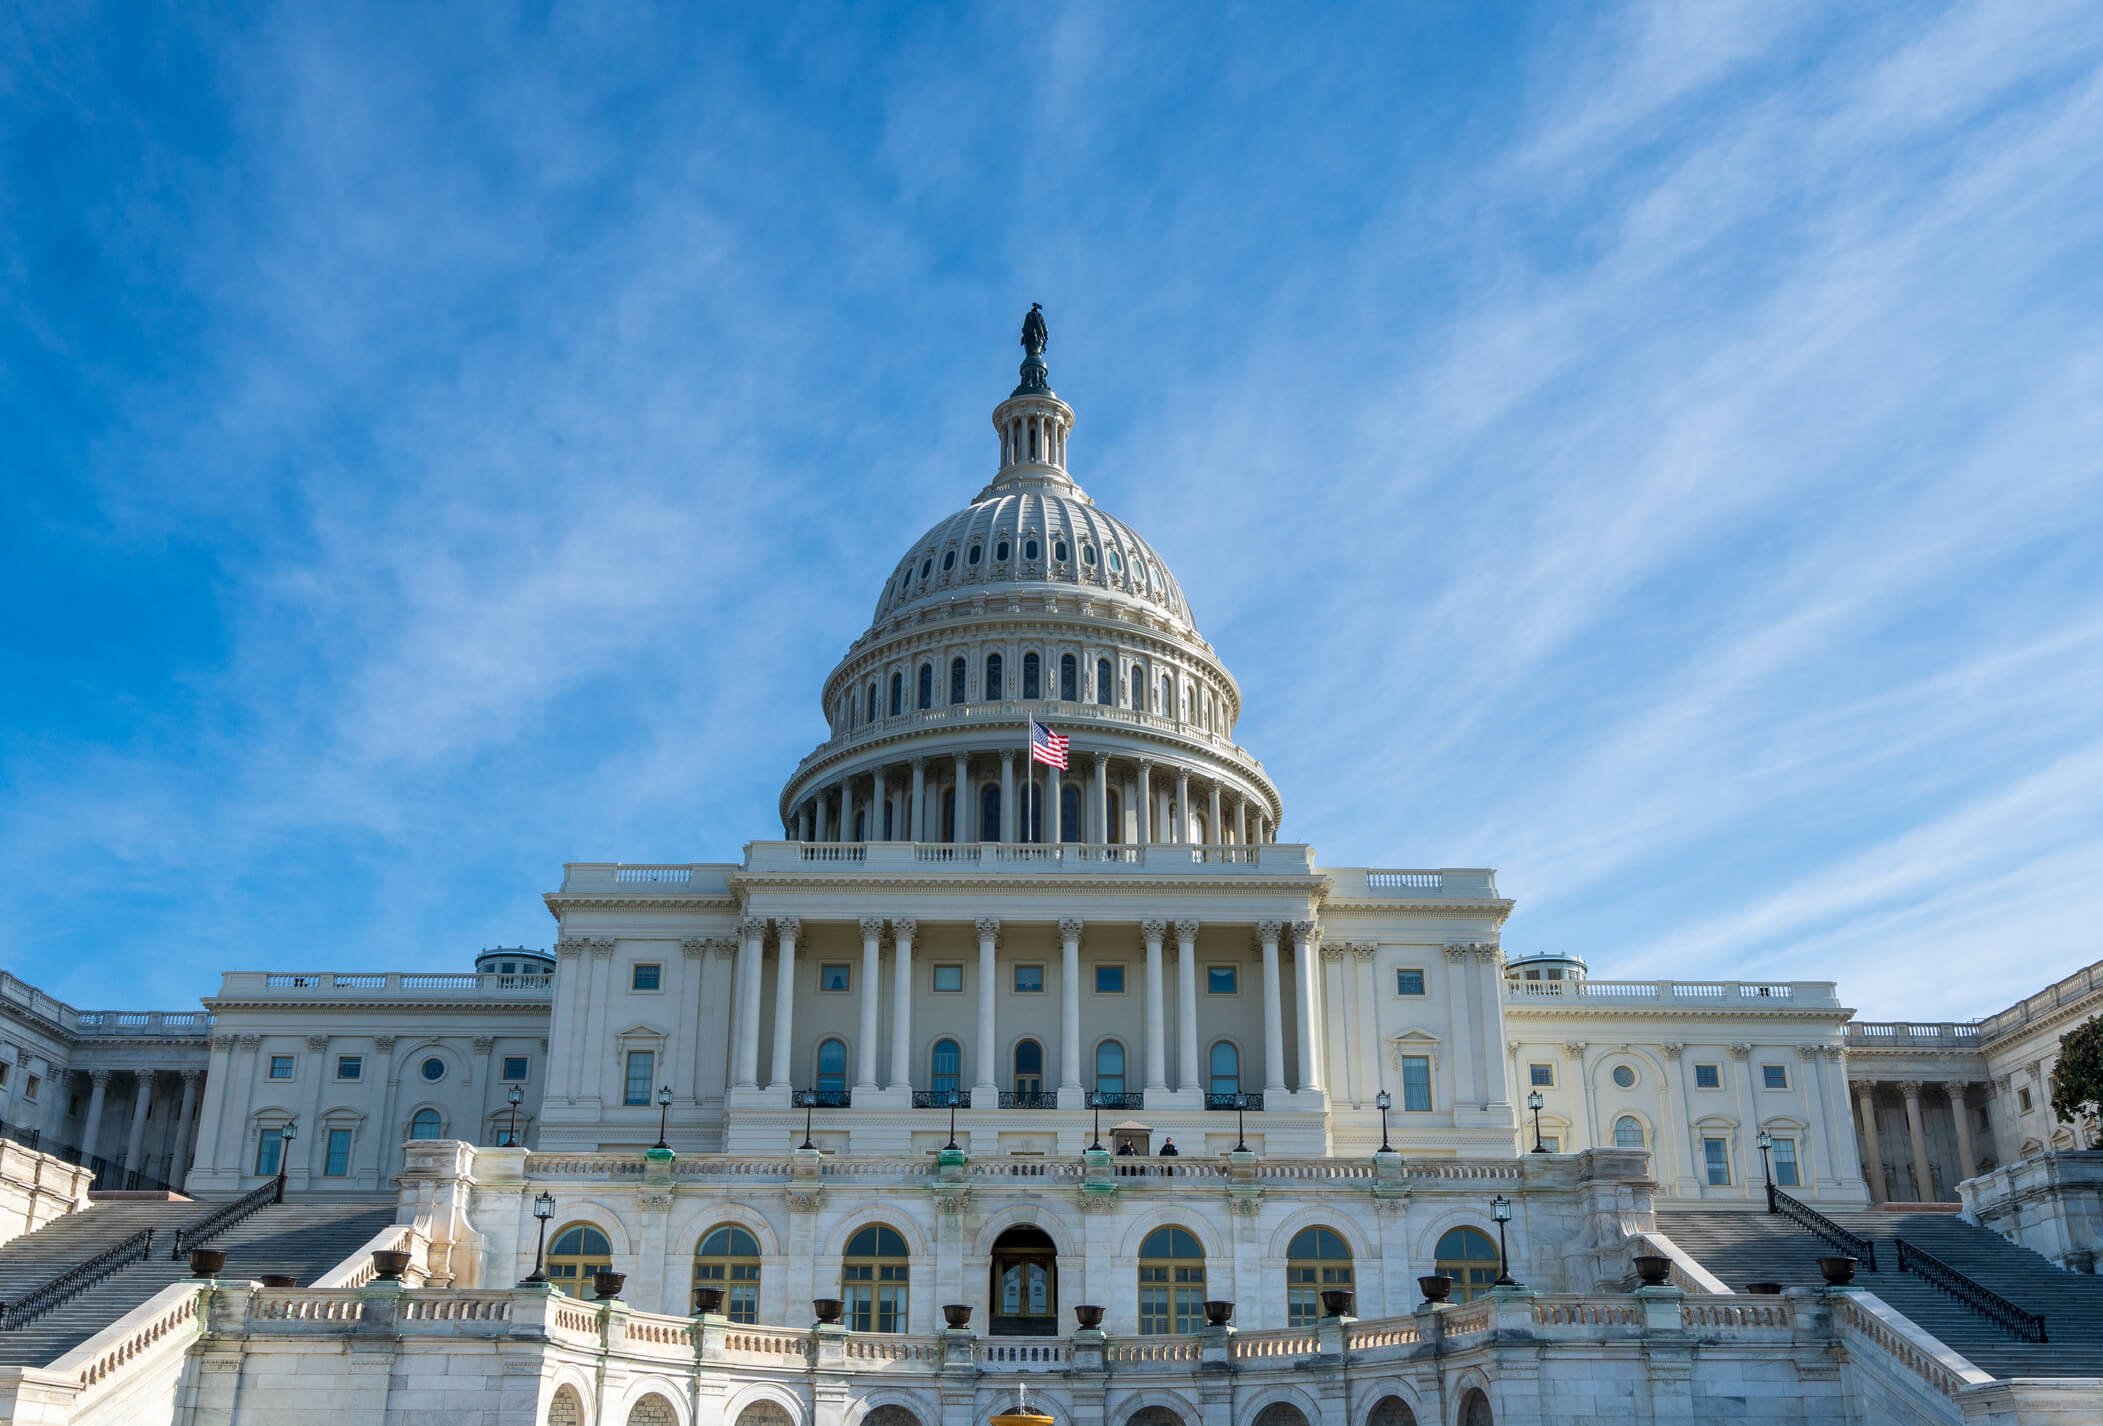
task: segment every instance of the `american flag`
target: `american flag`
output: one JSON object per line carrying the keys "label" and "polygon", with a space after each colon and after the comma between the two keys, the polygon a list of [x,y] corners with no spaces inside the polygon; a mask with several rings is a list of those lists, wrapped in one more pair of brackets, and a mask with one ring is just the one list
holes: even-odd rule
{"label": "american flag", "polygon": [[1032,719],[1030,726],[1030,753],[1032,761],[1047,764],[1063,771],[1068,767],[1069,738],[1054,731]]}

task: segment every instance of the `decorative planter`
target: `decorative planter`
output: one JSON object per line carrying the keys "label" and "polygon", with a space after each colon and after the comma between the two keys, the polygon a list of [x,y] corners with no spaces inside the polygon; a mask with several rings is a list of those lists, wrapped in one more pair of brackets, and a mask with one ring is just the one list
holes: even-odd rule
{"label": "decorative planter", "polygon": [[968,1330],[973,1307],[968,1304],[944,1304],[942,1310],[947,1327],[954,1330]]}
{"label": "decorative planter", "polygon": [[1756,1295],[1779,1295],[1782,1291],[1782,1285],[1778,1282],[1753,1282],[1745,1285],[1748,1293]]}
{"label": "decorative planter", "polygon": [[601,1269],[594,1272],[592,1283],[594,1297],[599,1300],[612,1300],[617,1298],[625,1282],[625,1275],[611,1270]]}
{"label": "decorative planter", "polygon": [[1433,1303],[1445,1303],[1449,1301],[1454,1279],[1445,1275],[1420,1276],[1417,1281],[1426,1301]]}
{"label": "decorative planter", "polygon": [[724,1290],[719,1288],[696,1288],[695,1293],[695,1311],[697,1315],[715,1315],[721,1313],[725,1295]]}
{"label": "decorative planter", "polygon": [[411,1261],[411,1254],[403,1250],[377,1250],[371,1254],[376,1280],[398,1282],[402,1279]]}
{"label": "decorative planter", "polygon": [[844,1311],[844,1300],[834,1298],[819,1298],[812,1300],[812,1307],[818,1323],[822,1325],[835,1325],[840,1322]]}
{"label": "decorative planter", "polygon": [[1644,1254],[1635,1256],[1633,1262],[1642,1285],[1648,1287],[1664,1286],[1669,1283],[1674,1262],[1668,1256]]}
{"label": "decorative planter", "polygon": [[224,1250],[205,1248],[193,1248],[188,1251],[189,1272],[193,1278],[210,1279],[218,1277],[225,1265],[227,1254]]}
{"label": "decorative planter", "polygon": [[1829,1286],[1843,1286],[1851,1283],[1860,1261],[1850,1255],[1821,1256],[1817,1261],[1824,1280]]}
{"label": "decorative planter", "polygon": [[1325,1317],[1339,1318],[1350,1315],[1353,1304],[1354,1295],[1352,1291],[1341,1289],[1328,1289],[1321,1292],[1320,1297]]}
{"label": "decorative planter", "polygon": [[289,1274],[263,1274],[259,1280],[264,1288],[295,1288],[299,1286],[297,1277]]}
{"label": "decorative planter", "polygon": [[1209,1300],[1204,1302],[1203,1308],[1208,1326],[1219,1327],[1230,1325],[1235,1305],[1232,1301],[1220,1300]]}
{"label": "decorative planter", "polygon": [[1100,1329],[1106,1311],[1101,1305],[1081,1304],[1074,1307],[1077,1324],[1081,1329]]}

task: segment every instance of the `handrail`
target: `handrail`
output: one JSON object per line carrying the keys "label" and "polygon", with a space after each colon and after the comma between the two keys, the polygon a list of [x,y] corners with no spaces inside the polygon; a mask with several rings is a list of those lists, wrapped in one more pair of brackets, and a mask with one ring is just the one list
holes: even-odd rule
{"label": "handrail", "polygon": [[155,1229],[147,1228],[126,1238],[95,1256],[62,1272],[11,1301],[0,1305],[0,1330],[14,1330],[80,1294],[125,1266],[150,1257]]}
{"label": "handrail", "polygon": [[1865,1268],[1873,1272],[1879,1270],[1875,1243],[1848,1230],[1808,1205],[1785,1193],[1769,1181],[1767,1188],[1768,1212],[1787,1217],[1817,1236],[1857,1257]]}
{"label": "handrail", "polygon": [[180,1260],[188,1249],[245,1220],[263,1207],[283,1203],[285,1179],[282,1173],[265,1184],[237,1199],[223,1205],[201,1220],[178,1229],[173,1236],[174,1245],[169,1257]]}
{"label": "handrail", "polygon": [[2042,1344],[2048,1342],[2043,1315],[2027,1311],[1919,1246],[1898,1237],[1896,1243],[1899,1269],[1916,1273],[1944,1292],[2021,1340]]}

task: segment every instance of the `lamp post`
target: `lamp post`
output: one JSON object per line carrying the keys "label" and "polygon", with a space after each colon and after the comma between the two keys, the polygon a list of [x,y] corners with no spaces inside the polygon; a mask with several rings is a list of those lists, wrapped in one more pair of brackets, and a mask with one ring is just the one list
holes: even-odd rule
{"label": "lamp post", "polygon": [[1238,1091],[1235,1095],[1235,1105],[1237,1116],[1237,1142],[1234,1152],[1241,1153],[1248,1152],[1244,1130],[1245,1120],[1244,1115],[1248,1097],[1246,1092]]}
{"label": "lamp post", "polygon": [[1537,1088],[1529,1093],[1526,1103],[1532,1112],[1535,1132],[1535,1144],[1530,1152],[1537,1153],[1546,1153],[1540,1127],[1540,1113],[1545,1104],[1544,1096]]}
{"label": "lamp post", "polygon": [[1090,1091],[1089,1100],[1092,1113],[1092,1139],[1088,1149],[1092,1152],[1101,1152],[1100,1127],[1101,1093],[1098,1089]]}
{"label": "lamp post", "polygon": [[1755,1137],[1762,1156],[1763,1174],[1763,1187],[1769,1212],[1776,1212],[1775,1193],[1775,1186],[1773,1182],[1770,1159],[1773,1137],[1769,1132],[1763,1129]]}
{"label": "lamp post", "polygon": [[544,1261],[545,1238],[548,1224],[554,1213],[555,1201],[551,1192],[544,1191],[533,1200],[532,1214],[538,1222],[538,1236],[534,1269],[524,1283],[530,1284],[547,1283]]}
{"label": "lamp post", "polygon": [[1389,1092],[1383,1089],[1376,1094],[1375,1103],[1381,1115],[1382,1140],[1378,1153],[1394,1153],[1389,1139],[1388,1124],[1388,1113],[1392,1106],[1392,1098]]}
{"label": "lamp post", "polygon": [[957,1151],[958,1147],[955,1134],[955,1120],[957,1103],[959,1091],[953,1088],[948,1091],[949,1126],[948,1141],[945,1146],[945,1151]]}
{"label": "lamp post", "polygon": [[673,1099],[673,1091],[669,1085],[662,1085],[657,1093],[657,1101],[660,1106],[660,1136],[654,1147],[661,1150],[668,1149],[667,1130],[669,1108]]}
{"label": "lamp post", "polygon": [[1512,1215],[1512,1205],[1510,1200],[1500,1194],[1493,1198],[1491,1202],[1493,1217],[1498,1226],[1500,1271],[1492,1286],[1502,1287],[1519,1285],[1509,1272],[1506,1226]]}
{"label": "lamp post", "polygon": [[518,1146],[520,1142],[517,1128],[518,1116],[524,1095],[521,1085],[513,1084],[508,1091],[507,1100],[510,1106],[510,1119],[509,1146]]}
{"label": "lamp post", "polygon": [[814,1146],[812,1135],[812,1116],[815,1099],[815,1093],[805,1094],[806,1121],[803,1142],[799,1146],[799,1150],[812,1150]]}
{"label": "lamp post", "polygon": [[298,1134],[298,1124],[296,1118],[287,1121],[280,1131],[280,1160],[275,1181],[276,1185],[275,1202],[283,1203],[288,1170],[293,1146]]}

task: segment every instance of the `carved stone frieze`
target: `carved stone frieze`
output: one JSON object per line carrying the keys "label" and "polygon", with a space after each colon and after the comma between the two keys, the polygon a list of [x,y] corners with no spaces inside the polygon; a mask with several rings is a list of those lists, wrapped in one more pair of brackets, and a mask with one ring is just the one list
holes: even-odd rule
{"label": "carved stone frieze", "polygon": [[821,1209],[825,1200],[826,1190],[821,1186],[797,1186],[784,1191],[784,1201],[791,1212],[814,1213]]}

